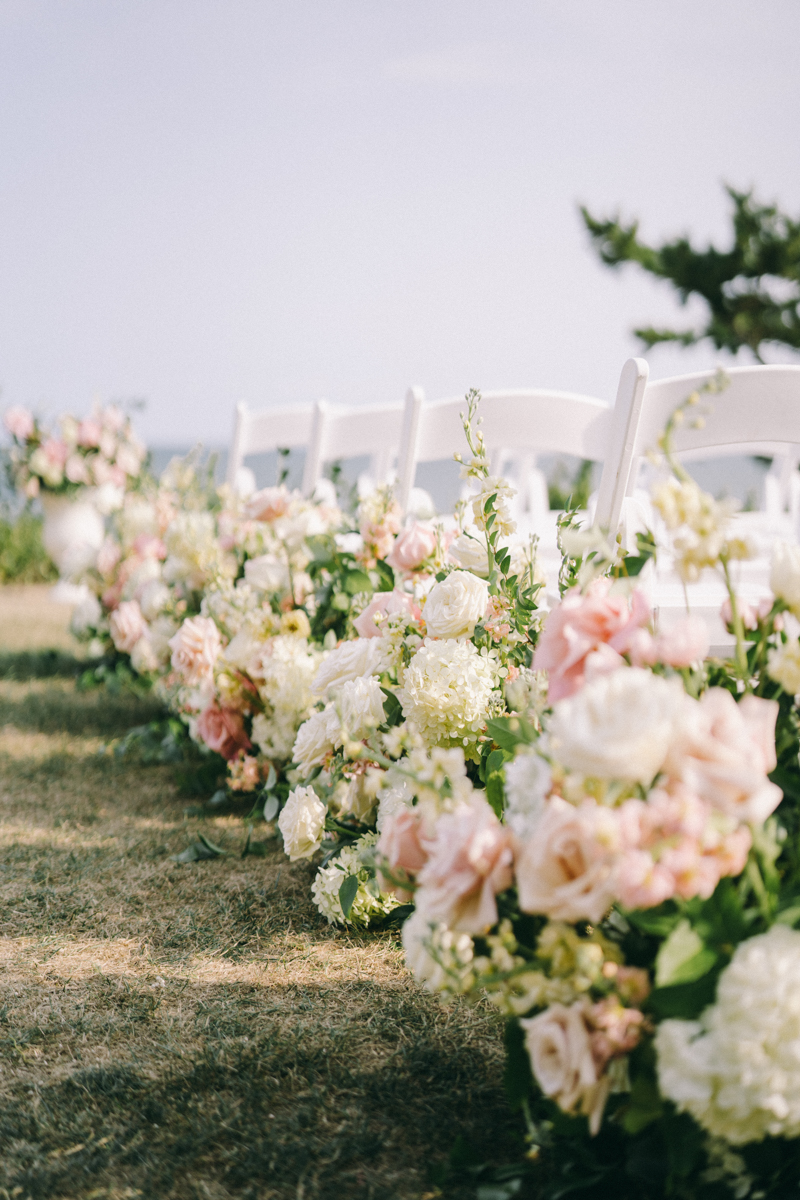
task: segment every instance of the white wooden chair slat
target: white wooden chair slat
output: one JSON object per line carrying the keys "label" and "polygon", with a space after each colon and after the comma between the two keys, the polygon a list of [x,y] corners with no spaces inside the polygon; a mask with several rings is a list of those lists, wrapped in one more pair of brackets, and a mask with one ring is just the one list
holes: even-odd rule
{"label": "white wooden chair slat", "polygon": [[306,445],[311,435],[314,416],[313,406],[298,406],[281,409],[252,411],[243,403],[238,403],[236,409],[233,439],[227,467],[227,482],[233,486],[245,457],[252,455],[266,453],[285,447],[295,448]]}

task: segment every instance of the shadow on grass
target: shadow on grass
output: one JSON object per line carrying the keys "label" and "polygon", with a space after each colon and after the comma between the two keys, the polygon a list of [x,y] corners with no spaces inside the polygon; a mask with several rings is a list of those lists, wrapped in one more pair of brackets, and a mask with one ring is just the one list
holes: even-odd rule
{"label": "shadow on grass", "polygon": [[109,737],[122,735],[133,726],[144,724],[163,715],[163,707],[154,697],[143,697],[126,691],[114,692],[101,687],[87,692],[80,692],[62,685],[40,690],[33,690],[21,696],[0,695],[0,725],[9,724],[22,731],[33,731],[47,734],[62,733],[77,736],[94,736]]}
{"label": "shadow on grass", "polygon": [[0,679],[20,682],[48,678],[76,678],[94,664],[94,660],[81,659],[66,651],[53,649],[13,651],[0,651]]}
{"label": "shadow on grass", "polygon": [[[248,987],[207,989],[193,1012],[195,1035],[191,1056],[170,1051],[168,1032],[151,1028],[158,1021],[159,996],[121,991],[103,980],[108,999],[98,1015],[133,1052],[135,1064],[80,1068],[57,1082],[21,1087],[0,1106],[0,1140],[6,1146],[0,1176],[6,1194],[32,1197],[106,1195],[97,1188],[133,1188],[107,1194],[166,1198],[241,1197],[251,1200],[304,1196],[305,1200],[397,1200],[420,1196],[429,1185],[431,1168],[444,1162],[457,1135],[464,1137],[487,1162],[513,1156],[516,1124],[503,1095],[497,1056],[487,1056],[486,1043],[467,1044],[445,1010],[406,992],[390,993],[376,984],[362,982],[357,995],[330,990],[273,988],[264,994]],[[47,1044],[63,1036],[63,1025],[14,1031],[19,1054],[33,1044],[46,1054]],[[156,1072],[141,1060],[163,1045]],[[312,1012],[325,1015],[324,1023],[311,1024]],[[470,1196],[456,1187],[445,1195]]]}

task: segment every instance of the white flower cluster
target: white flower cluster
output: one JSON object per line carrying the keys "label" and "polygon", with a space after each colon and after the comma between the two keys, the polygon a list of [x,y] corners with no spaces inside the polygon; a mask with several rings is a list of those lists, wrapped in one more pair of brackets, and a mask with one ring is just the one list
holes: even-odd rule
{"label": "white flower cluster", "polygon": [[423,984],[428,991],[446,994],[456,994],[469,989],[474,979],[472,964],[474,956],[473,940],[468,933],[452,931],[442,922],[432,921],[422,909],[416,909],[403,925],[402,934],[406,965],[419,983]]}
{"label": "white flower cluster", "polygon": [[267,758],[285,760],[290,758],[298,729],[311,713],[314,701],[311,691],[311,685],[323,653],[307,643],[306,639],[283,634],[273,637],[259,660],[258,689],[266,711],[256,715],[253,721],[252,738]]}
{"label": "white flower cluster", "polygon": [[[376,845],[378,833],[369,833],[360,838],[355,844],[344,847],[336,858],[318,872],[312,885],[312,896],[320,912],[331,924],[335,922],[352,925],[358,928],[366,928],[376,919],[386,915],[399,903],[394,896],[382,893],[361,859],[362,854]],[[358,879],[359,885],[347,919],[345,919],[339,895],[340,888],[346,879],[353,876]]]}
{"label": "white flower cluster", "polygon": [[291,791],[278,819],[278,825],[283,839],[285,851],[291,861],[310,857],[318,850],[322,840],[327,810],[311,787],[299,787]]}
{"label": "white flower cluster", "polygon": [[494,652],[479,651],[472,642],[458,639],[438,640],[427,638],[404,672],[402,684],[396,693],[406,719],[412,722],[427,743],[432,746],[473,743],[485,724],[492,694],[499,680],[499,665]]}
{"label": "white flower cluster", "polygon": [[681,1110],[689,1112],[708,1132],[736,1146],[768,1137],[800,1137],[800,933],[778,924],[768,932],[741,943],[719,981],[716,1001],[698,1021],[664,1020],[658,1027],[655,1040],[660,1091]]}

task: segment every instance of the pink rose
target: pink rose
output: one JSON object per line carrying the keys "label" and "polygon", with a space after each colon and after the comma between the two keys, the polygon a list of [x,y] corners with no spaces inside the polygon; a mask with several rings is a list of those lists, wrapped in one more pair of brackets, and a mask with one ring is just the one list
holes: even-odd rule
{"label": "pink rose", "polygon": [[679,735],[666,760],[665,769],[671,777],[682,782],[703,801],[740,822],[761,825],[774,810],[782,798],[781,789],[766,777],[776,766],[774,734],[778,708],[777,702],[749,695],[743,696],[738,704],[726,689],[712,688],[706,691],[698,702],[687,706],[687,715]]}
{"label": "pink rose", "polygon": [[434,920],[445,922],[451,929],[478,934],[486,932],[498,919],[495,895],[509,886],[512,880],[512,856],[510,832],[502,826],[486,801],[477,797],[468,804],[439,818],[429,848],[429,858],[418,874],[417,906]]}
{"label": "pink rose", "polygon": [[610,580],[599,578],[590,584],[584,595],[576,587],[568,592],[558,606],[548,614],[534,654],[533,666],[535,670],[546,670],[549,676],[548,699],[552,702],[574,694],[583,686],[587,656],[598,651],[603,644],[620,654],[627,654],[637,635],[650,620],[650,609],[646,596],[640,590],[634,590],[629,601],[622,593],[610,593]]}
{"label": "pink rose", "polygon": [[[739,602],[738,607],[744,630],[753,631],[757,629],[759,622],[768,616],[774,603],[772,597],[765,597],[755,605]],[[721,605],[720,614],[721,618],[728,629],[733,632],[733,619],[730,601],[727,597]]]}
{"label": "pink rose", "polygon": [[5,427],[11,435],[19,441],[25,441],[32,436],[35,430],[35,423],[31,414],[25,409],[19,406],[14,406],[6,411],[4,418]]}
{"label": "pink rose", "polygon": [[199,736],[209,748],[229,760],[235,757],[241,749],[250,749],[252,744],[245,730],[242,714],[234,710],[211,703],[198,717],[196,728]]}
{"label": "pink rose", "polygon": [[256,492],[250,497],[245,506],[245,515],[249,518],[265,522],[270,522],[284,515],[289,510],[290,498],[285,486],[267,487]]}
{"label": "pink rose", "polygon": [[78,430],[78,444],[86,448],[94,448],[99,445],[102,432],[102,428],[98,421],[90,417],[82,420],[79,425]]}
{"label": "pink rose", "polygon": [[375,593],[371,602],[353,622],[354,627],[359,636],[365,638],[372,638],[381,636],[385,629],[385,621],[378,625],[375,621],[375,615],[380,614],[387,616],[400,612],[408,612],[416,621],[421,619],[421,609],[411,597],[399,591]]}
{"label": "pink rose", "polygon": [[545,802],[544,810],[531,836],[517,846],[515,869],[520,909],[527,913],[543,913],[554,920],[599,922],[607,912],[614,898],[614,867],[617,854],[623,848],[621,823],[615,811],[587,801],[577,808],[555,795]]}
{"label": "pink rose", "polygon": [[137,600],[129,600],[121,603],[111,615],[109,623],[111,636],[115,646],[118,651],[130,654],[139,640],[148,630]]}
{"label": "pink rose", "polygon": [[69,455],[66,461],[65,470],[66,477],[70,482],[78,484],[89,484],[89,475],[85,459],[81,454],[74,453]]}
{"label": "pink rose", "polygon": [[110,578],[121,557],[121,548],[112,538],[107,537],[104,541],[99,550],[96,562],[97,569],[103,578]]}
{"label": "pink rose", "polygon": [[588,1022],[589,1010],[588,1001],[584,999],[567,1006],[557,1003],[534,1017],[520,1020],[534,1077],[545,1095],[555,1101],[564,1112],[571,1113],[578,1111],[589,1117],[590,1131],[593,1136],[598,1132],[610,1086],[609,1078],[599,1076],[593,1052]]}
{"label": "pink rose", "polygon": [[628,652],[633,666],[651,665],[655,663],[661,663],[678,668],[687,667],[705,658],[709,651],[709,638],[707,626],[701,617],[688,615],[655,637],[642,628],[633,636]]}
{"label": "pink rose", "polygon": [[206,682],[213,677],[213,669],[221,650],[221,639],[216,625],[211,618],[200,616],[184,620],[181,627],[168,643],[172,651],[171,664],[186,685],[193,686]]}
{"label": "pink rose", "polygon": [[406,902],[412,898],[413,893],[402,887],[400,880],[404,878],[411,881],[428,861],[429,840],[425,838],[422,814],[419,809],[405,808],[388,814],[376,850],[377,854],[387,869],[387,875],[378,869],[383,890],[395,893],[401,901]]}
{"label": "pink rose", "polygon": [[425,560],[431,556],[436,548],[436,536],[435,531],[415,521],[412,526],[400,533],[397,537],[391,552],[385,560],[394,568],[404,573],[410,573],[419,568]]}
{"label": "pink rose", "polygon": [[42,448],[49,462],[62,467],[64,466],[69,456],[69,449],[66,444],[60,439],[50,437],[46,439],[43,444]]}

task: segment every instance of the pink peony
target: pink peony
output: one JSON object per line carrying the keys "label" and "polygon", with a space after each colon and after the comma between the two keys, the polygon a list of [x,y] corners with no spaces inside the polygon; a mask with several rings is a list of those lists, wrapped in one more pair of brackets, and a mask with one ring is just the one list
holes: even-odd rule
{"label": "pink peony", "polygon": [[172,651],[171,664],[186,685],[193,686],[206,682],[213,677],[213,669],[221,650],[221,641],[219,632],[213,620],[206,617],[199,616],[186,619],[179,630],[168,643]]}
{"label": "pink peony", "polygon": [[399,591],[375,593],[371,602],[353,622],[354,627],[359,636],[365,638],[372,638],[381,636],[385,629],[385,621],[378,625],[375,621],[375,615],[380,614],[386,616],[403,611],[408,612],[416,621],[421,619],[421,610],[412,597]]}
{"label": "pink peony", "polygon": [[198,717],[196,728],[198,735],[209,748],[229,760],[235,757],[241,749],[250,749],[252,744],[245,730],[242,714],[237,711],[211,703]]}
{"label": "pink peony", "polygon": [[35,430],[35,423],[31,414],[25,409],[18,405],[7,410],[4,417],[4,424],[9,433],[19,441],[25,441],[32,436]]}
{"label": "pink peony", "polygon": [[517,847],[515,867],[520,908],[525,912],[544,914],[554,920],[599,922],[607,912],[614,898],[614,869],[617,855],[623,847],[621,824],[617,812],[588,801],[577,808],[555,795],[545,802],[544,811],[531,836]]}
{"label": "pink peony", "polygon": [[687,714],[678,737],[666,760],[665,769],[671,778],[681,781],[703,801],[737,821],[761,825],[774,810],[782,798],[781,789],[766,777],[776,766],[774,737],[778,708],[777,702],[749,695],[743,696],[739,704],[726,689],[710,687],[699,701],[687,706]]}
{"label": "pink peony", "polygon": [[553,702],[573,694],[584,685],[587,657],[605,645],[620,654],[628,652],[642,628],[650,621],[650,609],[646,596],[640,590],[634,590],[629,601],[621,592],[611,593],[608,579],[597,579],[590,584],[584,595],[576,587],[565,595],[561,603],[548,615],[534,655],[533,666],[535,670],[546,670],[549,676],[549,700]]}
{"label": "pink peony", "polygon": [[655,637],[642,628],[632,638],[628,653],[633,665],[638,666],[660,663],[678,668],[688,667],[707,656],[709,649],[709,638],[707,626],[701,617],[689,615]]}
{"label": "pink peony", "polygon": [[469,804],[439,818],[429,849],[429,858],[418,874],[417,906],[433,920],[445,922],[452,929],[475,934],[485,933],[498,919],[495,895],[510,886],[513,877],[510,832],[501,825],[488,803],[476,796]]}
{"label": "pink peony", "polygon": [[111,615],[109,624],[112,640],[117,650],[121,652],[130,654],[139,640],[147,631],[147,626],[137,601],[129,600],[121,603]]}
{"label": "pink peony", "polygon": [[94,448],[99,445],[102,432],[102,427],[98,421],[90,417],[81,421],[78,428],[78,444],[86,448]]}
{"label": "pink peony", "polygon": [[279,487],[268,487],[256,492],[250,497],[245,506],[245,515],[252,519],[269,523],[286,514],[289,508],[290,498],[286,488],[280,485]]}
{"label": "pink peony", "polygon": [[400,878],[413,879],[428,860],[429,840],[424,837],[422,812],[418,809],[405,808],[389,814],[386,820],[376,850],[377,854],[383,861],[388,873],[379,872],[383,890],[395,893],[402,902],[412,899],[412,892],[402,887]]}
{"label": "pink peony", "polygon": [[415,571],[433,554],[436,548],[436,531],[416,522],[397,536],[391,552],[385,559],[391,566],[405,574]]}

